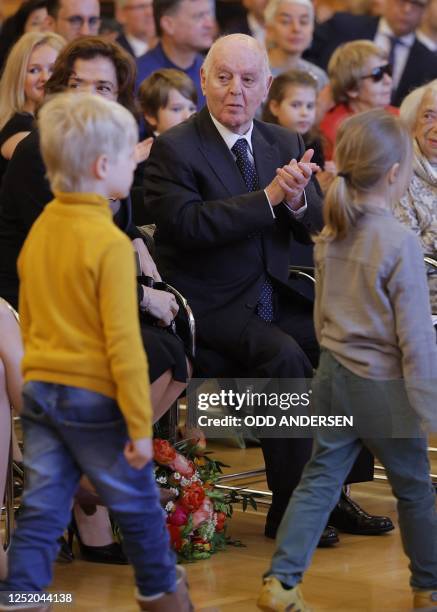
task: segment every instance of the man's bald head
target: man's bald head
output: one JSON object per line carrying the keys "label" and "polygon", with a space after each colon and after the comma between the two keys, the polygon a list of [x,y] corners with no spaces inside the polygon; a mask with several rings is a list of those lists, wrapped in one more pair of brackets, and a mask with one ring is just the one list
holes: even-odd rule
{"label": "man's bald head", "polygon": [[213,44],[206,58],[201,71],[202,90],[206,98],[209,111],[219,122],[233,132],[243,134],[249,129],[256,112],[267,95],[271,80],[267,54],[263,46],[252,37],[242,34],[233,34],[219,39]]}

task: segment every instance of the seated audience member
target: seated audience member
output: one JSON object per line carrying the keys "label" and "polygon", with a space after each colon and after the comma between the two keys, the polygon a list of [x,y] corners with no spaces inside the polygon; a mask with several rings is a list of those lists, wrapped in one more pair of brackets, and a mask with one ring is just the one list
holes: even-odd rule
{"label": "seated audience member", "polygon": [[44,96],[44,85],[52,74],[53,66],[60,50],[65,44],[64,39],[53,33],[44,33],[30,32],[23,35],[10,51],[0,83],[0,184],[8,162],[11,158],[18,143],[31,131],[35,113]]}
{"label": "seated audience member", "polygon": [[182,71],[171,69],[163,69],[156,71],[141,83],[138,94],[138,98],[142,114],[155,137],[185,120],[196,112],[197,102],[197,92],[193,81]]}
{"label": "seated audience member", "polygon": [[335,13],[340,12],[352,12],[351,0],[314,0],[313,5],[314,3],[315,23],[320,24],[326,21],[332,17]]}
{"label": "seated audience member", "polygon": [[137,60],[137,86],[154,71],[163,68],[171,68],[184,71],[195,83],[198,95],[198,109],[202,108],[204,104],[204,98],[200,83],[200,68],[203,62],[203,57],[200,52],[208,49],[212,43],[214,31],[214,23],[210,0],[154,0],[153,7],[156,29],[159,40],[158,44]]}
{"label": "seated audience member", "polygon": [[[321,134],[316,124],[317,95],[318,87],[317,81],[314,76],[309,73],[298,70],[290,70],[276,77],[273,81],[263,111],[262,120],[272,123],[276,123],[301,135],[307,149],[314,149],[312,161],[318,165],[320,169],[317,173],[317,180],[324,193],[335,175],[335,164],[331,161],[325,162],[323,151]],[[308,265],[312,264],[311,258],[304,257],[303,261]],[[299,248],[299,252],[304,253]]]}
{"label": "seated audience member", "polygon": [[[0,297],[0,503],[4,498],[12,428],[11,417],[11,406],[19,414],[22,401],[21,393],[22,389],[21,364],[23,353],[20,333],[18,325],[12,313],[5,302]],[[7,562],[2,540],[0,534],[0,580],[5,579],[7,570]],[[22,461],[21,453],[14,435],[13,440],[13,456],[15,461]]]}
{"label": "seated audience member", "polygon": [[122,25],[122,32],[116,40],[120,45],[134,57],[140,57],[150,49],[154,47],[157,41],[155,24],[153,14],[153,0],[115,0],[117,21]]}
{"label": "seated audience member", "polygon": [[[381,110],[373,110],[349,118],[340,129],[336,146],[336,161],[339,172],[329,190],[324,203],[325,227],[317,238],[315,248],[316,276],[315,325],[317,336],[323,349],[312,387],[313,411],[320,417],[340,413],[353,418],[353,426],[345,429],[318,427],[314,433],[314,452],[291,499],[278,533],[276,548],[257,603],[263,612],[310,611],[299,589],[327,518],[335,503],[345,475],[361,450],[367,447],[384,466],[397,504],[403,549],[409,561],[412,608],[425,612],[437,609],[437,523],[436,496],[431,477],[424,423],[435,410],[435,399],[427,399],[427,387],[435,392],[437,376],[437,352],[430,317],[429,300],[419,239],[393,217],[392,205],[406,189],[411,172],[412,146],[407,127],[395,117]],[[380,609],[393,609],[394,597],[387,591]],[[371,576],[361,580],[363,590],[372,588]],[[423,395],[417,388],[417,380],[425,382]],[[412,609],[406,602],[395,608]]]}
{"label": "seated audience member", "polygon": [[43,592],[52,582],[52,565],[56,555],[56,540],[68,524],[73,496],[82,474],[88,477],[116,518],[123,537],[123,546],[134,568],[136,587],[135,597],[141,610],[189,612],[192,607],[187,589],[184,569],[176,566],[154,476],[152,434],[152,414],[145,356],[140,338],[135,291],[135,269],[130,240],[113,224],[110,200],[127,198],[136,164],[135,145],[138,139],[137,124],[132,114],[114,101],[89,93],[74,95],[68,93],[55,96],[44,105],[38,116],[42,154],[52,189],[56,195],[33,226],[20,254],[18,265],[20,276],[20,319],[24,343],[23,373],[24,381],[22,419],[24,427],[24,465],[30,468],[21,508],[8,557],[8,576],[0,585],[0,607],[13,610],[7,591]]}
{"label": "seated audience member", "polygon": [[271,123],[275,123],[301,135],[304,141],[305,147],[314,149],[313,162],[323,168],[324,164],[323,152],[320,139],[315,128],[318,84],[316,78],[308,72],[299,70],[290,70],[274,78],[269,90],[268,96],[262,114],[262,120]]}
{"label": "seated audience member", "polygon": [[326,160],[332,160],[334,155],[334,146],[337,130],[343,121],[348,117],[354,114],[375,108],[386,108],[389,112],[397,114],[398,110],[390,105],[392,79],[391,74],[391,67],[388,62],[386,53],[370,41],[360,40],[344,44],[335,51],[329,63],[328,70],[331,88],[335,106],[327,112],[321,122],[320,127],[323,137],[324,154]]}
{"label": "seated audience member", "polygon": [[270,69],[273,77],[290,69],[297,69],[310,72],[317,80],[320,90],[329,82],[324,70],[302,58],[303,52],[310,46],[314,28],[314,9],[311,0],[269,0],[265,10],[265,18]]}
{"label": "seated audience member", "polygon": [[[424,254],[437,260],[437,81],[414,91],[405,98],[400,109],[401,118],[405,121],[409,128],[413,137],[413,174],[407,190],[401,199],[395,204],[394,211],[398,219],[413,230],[419,238]],[[428,280],[432,313],[437,315],[437,270],[429,268],[428,273]]]}
{"label": "seated audience member", "polygon": [[242,4],[246,10],[246,14],[244,16],[231,20],[226,29],[226,34],[241,33],[251,35],[261,43],[265,43],[265,26],[264,11],[268,0],[242,0]]}
{"label": "seated audience member", "polygon": [[[255,114],[267,95],[271,79],[265,49],[251,36],[236,34],[223,37],[213,44],[202,68],[202,82],[208,106],[183,123],[157,138],[146,163],[145,197],[147,207],[157,225],[156,240],[157,260],[164,276],[187,297],[194,312],[198,342],[197,367],[206,369],[206,375],[221,377],[220,365],[224,360],[233,366],[233,377],[275,378],[310,377],[319,356],[312,323],[312,305],[288,286],[289,255],[292,239],[308,243],[309,235],[321,227],[321,200],[312,176],[311,154],[305,151],[301,138],[289,130],[254,120]],[[269,439],[263,438],[262,443],[269,488],[274,493],[265,528],[267,537],[274,537],[281,518],[311,452],[311,439]],[[356,533],[380,533],[394,528],[389,519],[367,515],[344,497],[332,521]],[[336,531],[330,528],[325,532],[324,545],[337,541]],[[218,356],[215,361],[202,359],[202,349]],[[373,474],[373,465],[370,461],[370,479]]]}
{"label": "seated audience member", "polygon": [[[39,132],[35,130],[19,144],[6,174],[3,188],[0,192],[0,292],[12,305],[17,305],[18,283],[16,263],[22,245],[33,223],[53,196],[45,176],[46,172],[39,149]],[[110,100],[116,100],[129,110],[135,110],[133,87],[135,79],[135,67],[133,59],[119,45],[105,41],[98,37],[85,37],[72,42],[63,51],[56,62],[52,76],[46,85],[46,94],[55,94],[67,89],[96,93]],[[185,388],[188,375],[188,366],[183,345],[177,337],[158,327],[148,324],[141,327],[149,359],[155,421],[166,411]],[[158,281],[162,280],[144,243],[142,235],[132,223],[130,201],[124,201],[120,205],[115,217],[116,224],[132,239],[134,249],[138,252],[142,273]],[[139,284],[138,289],[139,307],[149,312],[156,321],[166,326],[170,324],[178,309],[172,294]]]}
{"label": "seated audience member", "polygon": [[432,52],[437,54],[437,0],[429,0],[426,8],[419,28],[416,33],[418,40]]}
{"label": "seated audience member", "polygon": [[101,24],[100,13],[100,5],[99,0],[48,0],[47,7],[48,15],[47,20],[49,28],[61,36],[68,42],[84,36],[97,35]]}
{"label": "seated audience member", "polygon": [[23,2],[16,12],[7,19],[3,24],[0,31],[0,75],[9,53],[12,47],[24,33],[31,32],[43,32],[48,29],[47,16],[47,4],[48,0],[28,0]]}
{"label": "seated audience member", "polygon": [[391,103],[398,107],[405,96],[413,89],[437,77],[437,62],[434,54],[417,39],[415,32],[420,23],[427,5],[427,0],[386,0],[382,16],[353,15],[346,13],[338,13],[315,29],[312,45],[307,54],[307,59],[325,69],[335,49],[343,43],[360,39],[370,40],[384,50],[391,65],[393,74]]}

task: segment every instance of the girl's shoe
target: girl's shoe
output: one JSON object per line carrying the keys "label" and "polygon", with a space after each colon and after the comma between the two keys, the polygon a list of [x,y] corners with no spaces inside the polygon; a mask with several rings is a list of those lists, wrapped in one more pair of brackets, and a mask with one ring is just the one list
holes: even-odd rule
{"label": "girl's shoe", "polygon": [[294,612],[310,612],[310,608],[306,604],[301,593],[299,585],[288,590],[284,588],[279,580],[273,576],[269,576],[264,581],[257,603],[258,608],[266,612],[285,612],[291,610]]}
{"label": "girl's shoe", "polygon": [[152,598],[143,597],[136,589],[136,597],[140,610],[150,612],[194,612],[194,608],[189,596],[188,590],[188,586],[185,569],[182,566],[176,565],[177,585],[176,591],[172,593],[164,593],[156,598]]}
{"label": "girl's shoe", "polygon": [[414,610],[418,609],[424,611],[437,611],[437,590],[415,590],[413,598],[413,606]]}
{"label": "girl's shoe", "polygon": [[115,542],[111,544],[103,546],[90,546],[83,543],[74,516],[68,528],[68,544],[72,551],[74,536],[77,539],[80,551],[81,559],[89,562],[111,564],[116,564],[127,565],[129,562],[120,544]]}

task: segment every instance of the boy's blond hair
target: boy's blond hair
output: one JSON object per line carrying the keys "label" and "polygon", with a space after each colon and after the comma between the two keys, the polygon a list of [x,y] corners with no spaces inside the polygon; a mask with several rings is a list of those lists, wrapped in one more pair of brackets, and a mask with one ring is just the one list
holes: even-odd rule
{"label": "boy's blond hair", "polygon": [[328,74],[330,81],[333,98],[336,104],[349,102],[349,97],[348,92],[357,89],[361,78],[365,75],[367,61],[371,58],[377,57],[383,61],[387,61],[387,54],[380,48],[372,42],[368,40],[356,40],[340,45],[334,52],[328,64]]}
{"label": "boy's blond hair", "polygon": [[126,149],[134,146],[138,139],[138,129],[133,115],[119,104],[96,95],[87,93],[73,93],[57,94],[43,106],[38,116],[38,124],[40,131],[40,146],[52,190],[66,192],[78,192],[83,191],[82,185],[86,184],[91,178],[90,169],[94,161],[103,154],[114,160],[120,154],[126,155]]}

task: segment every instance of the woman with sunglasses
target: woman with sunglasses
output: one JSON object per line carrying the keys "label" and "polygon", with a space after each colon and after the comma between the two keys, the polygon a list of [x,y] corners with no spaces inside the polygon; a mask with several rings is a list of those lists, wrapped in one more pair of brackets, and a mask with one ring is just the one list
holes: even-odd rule
{"label": "woman with sunglasses", "polygon": [[390,105],[392,86],[391,68],[384,51],[368,40],[357,40],[342,45],[335,50],[328,64],[328,71],[333,99],[335,104],[326,114],[320,124],[320,129],[324,140],[323,144],[325,160],[333,160],[334,146],[337,130],[346,118],[357,113],[377,108],[383,108],[394,114],[398,114],[398,109]]}

